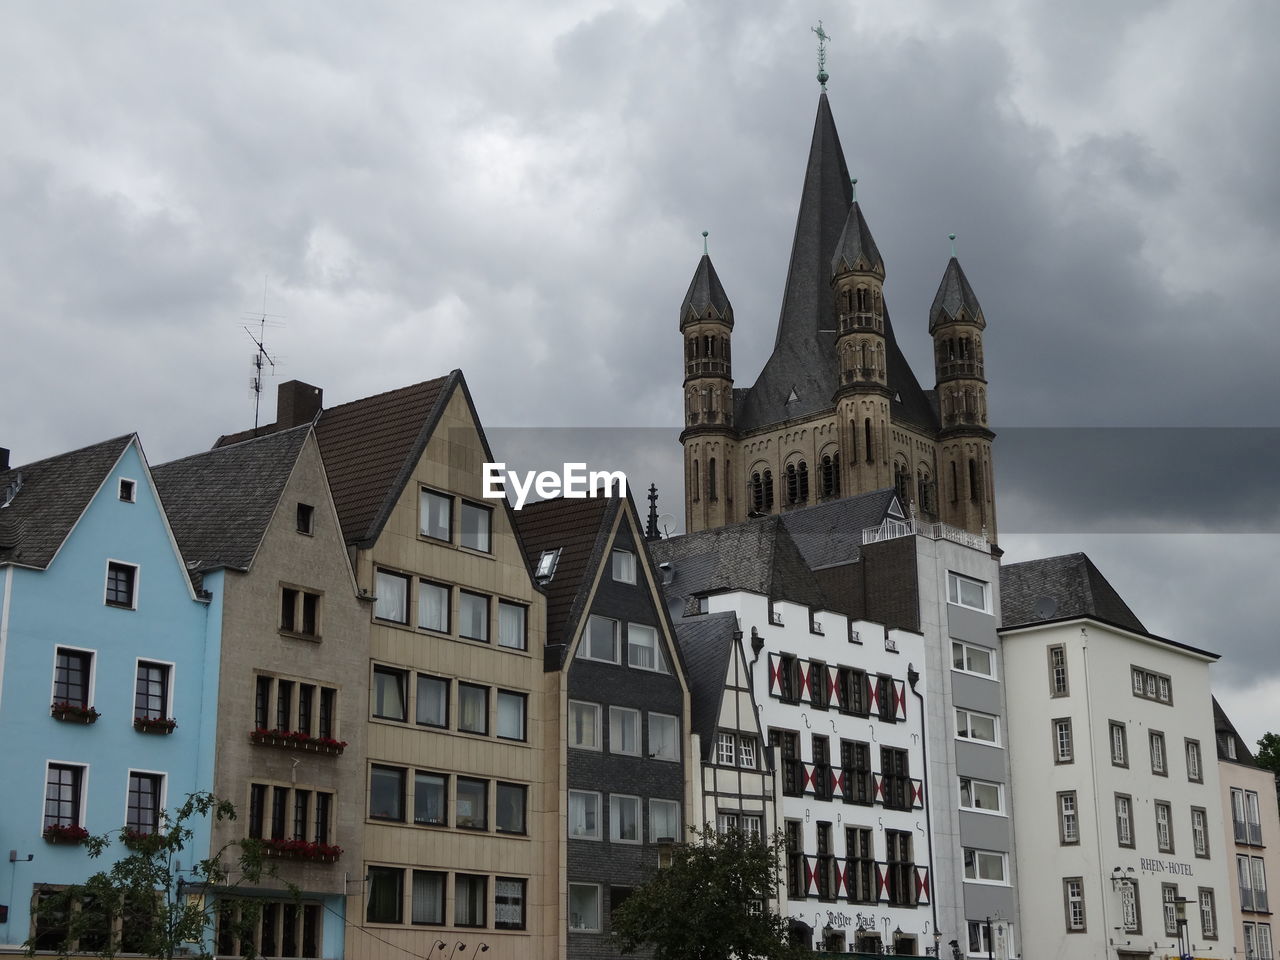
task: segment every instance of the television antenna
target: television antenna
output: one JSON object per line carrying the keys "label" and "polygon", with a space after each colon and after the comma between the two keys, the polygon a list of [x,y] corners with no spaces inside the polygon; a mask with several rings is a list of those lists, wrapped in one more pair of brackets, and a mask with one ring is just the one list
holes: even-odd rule
{"label": "television antenna", "polygon": [[271,315],[266,312],[267,291],[267,278],[264,274],[263,304],[261,312],[247,312],[246,316],[257,324],[258,330],[256,336],[249,324],[242,327],[258,349],[251,358],[252,373],[250,387],[254,397],[254,431],[259,427],[260,402],[263,389],[263,372],[269,368],[270,375],[274,375],[276,361],[265,349],[265,331],[268,327],[277,328],[283,326],[284,317],[280,315]]}

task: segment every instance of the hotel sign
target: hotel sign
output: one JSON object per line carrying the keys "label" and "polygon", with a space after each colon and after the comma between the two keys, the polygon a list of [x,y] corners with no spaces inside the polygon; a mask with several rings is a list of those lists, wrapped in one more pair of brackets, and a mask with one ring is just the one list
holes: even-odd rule
{"label": "hotel sign", "polygon": [[1191,864],[1173,860],[1164,860],[1152,858],[1139,858],[1139,869],[1146,873],[1157,873],[1191,877],[1195,875]]}

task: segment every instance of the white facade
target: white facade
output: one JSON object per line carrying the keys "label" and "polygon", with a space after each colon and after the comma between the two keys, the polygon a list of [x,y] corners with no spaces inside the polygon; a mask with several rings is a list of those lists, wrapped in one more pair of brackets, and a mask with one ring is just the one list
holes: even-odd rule
{"label": "white facade", "polygon": [[[1223,814],[1215,753],[1208,666],[1217,656],[1083,617],[1002,630],[1007,683],[1009,750],[1015,759],[1012,779],[1021,906],[1026,928],[1023,957],[1061,960],[1180,956],[1179,942],[1193,957],[1226,958],[1235,952],[1228,873],[1230,852],[1224,849],[1221,827]],[[1185,898],[1185,926],[1179,926],[1174,898]]]}

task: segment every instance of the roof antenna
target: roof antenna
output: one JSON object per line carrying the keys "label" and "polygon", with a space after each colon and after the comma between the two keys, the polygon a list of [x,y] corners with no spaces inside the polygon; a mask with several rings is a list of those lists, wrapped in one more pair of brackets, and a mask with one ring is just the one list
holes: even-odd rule
{"label": "roof antenna", "polygon": [[709,255],[708,248],[708,240],[709,232],[705,230],[701,232],[704,242],[704,256]]}
{"label": "roof antenna", "polygon": [[855,177],[850,180],[853,198],[853,202],[857,203],[856,187],[859,180]]}
{"label": "roof antenna", "polygon": [[954,259],[956,256],[956,233],[948,233],[948,239],[950,240],[951,248],[951,257]]}
{"label": "roof antenna", "polygon": [[264,273],[263,307],[260,314],[246,314],[257,319],[258,331],[256,336],[248,325],[244,326],[244,330],[254,342],[257,349],[251,360],[253,371],[250,383],[250,388],[254,396],[255,415],[254,420],[254,431],[257,431],[259,424],[260,402],[263,388],[263,369],[269,365],[272,376],[277,362],[265,351],[265,329],[269,326],[275,327],[282,325],[274,321],[284,320],[282,316],[268,314],[266,310],[267,288],[267,277]]}
{"label": "roof antenna", "polygon": [[825,69],[826,55],[825,44],[832,37],[824,31],[821,18],[817,27],[811,27],[811,31],[818,36],[818,71],[817,78],[821,86],[822,93],[826,94],[826,84],[829,77]]}

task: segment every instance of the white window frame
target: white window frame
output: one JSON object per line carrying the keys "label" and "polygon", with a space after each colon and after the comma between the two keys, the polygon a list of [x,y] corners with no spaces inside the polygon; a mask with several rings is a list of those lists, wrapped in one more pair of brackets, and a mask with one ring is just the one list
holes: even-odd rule
{"label": "white window frame", "polygon": [[[995,653],[994,649],[956,640],[952,640],[952,670],[963,673],[995,681],[999,679],[997,673]],[[991,671],[987,673],[969,668],[969,651],[975,651],[986,656],[989,660]],[[961,652],[961,660],[965,664],[962,668],[955,666],[956,655],[957,651]]]}
{"label": "white window frame", "polygon": [[[1128,768],[1129,764],[1127,737],[1127,727],[1125,723],[1120,721],[1109,720],[1108,732],[1112,766]],[[1117,734],[1119,734],[1119,738],[1117,742]]]}
{"label": "white window frame", "polygon": [[[642,748],[644,731],[641,711],[637,709],[617,706],[609,706],[609,753],[618,755],[633,756],[641,756]],[[624,718],[632,720],[634,724],[634,749],[628,750],[622,749],[619,745],[621,738],[617,735],[620,729],[620,724]]]}
{"label": "white window frame", "polygon": [[650,798],[648,802],[649,810],[649,838],[651,843],[666,839],[669,835],[659,830],[655,823],[655,810],[664,808],[669,813],[674,814],[675,830],[670,834],[670,839],[674,842],[681,842],[680,804],[678,801],[660,798]]}
{"label": "white window frame", "polygon": [[[965,847],[963,851],[963,858],[964,882],[988,885],[1009,886],[1008,873],[1008,854],[1004,852],[987,850],[979,848]],[[982,876],[983,871],[982,867],[983,861],[990,862],[991,857],[999,862],[1001,879],[990,879]],[[972,853],[974,862],[974,876],[969,876],[969,866],[967,860]]]}
{"label": "white window frame", "polygon": [[1209,849],[1207,821],[1207,813],[1204,808],[1191,807],[1191,821],[1193,845],[1193,852],[1196,857],[1209,858]]}
{"label": "white window frame", "polygon": [[[589,616],[584,633],[580,641],[577,656],[582,659],[597,662],[619,664],[620,660],[620,648],[621,642],[619,621],[593,614]],[[612,657],[606,658],[593,655],[592,648],[592,624],[598,622],[612,624]]]}
{"label": "white window frame", "polygon": [[[119,477],[117,487],[117,497],[120,502],[135,504],[137,501],[137,495],[138,485],[135,479],[127,477]],[[129,485],[126,496],[126,484]]]}
{"label": "white window frame", "polygon": [[[588,840],[599,841],[602,835],[601,826],[603,810],[602,805],[602,794],[598,792],[569,789],[568,793],[567,818],[568,840]],[[585,800],[595,813],[595,826],[593,832],[573,833],[573,809],[575,796]]]}
{"label": "white window frame", "polygon": [[[659,630],[655,627],[644,624],[627,623],[627,653],[628,667],[659,673],[669,673],[661,643]],[[652,650],[653,665],[649,666],[636,662],[633,651],[648,649]],[[637,634],[638,630],[641,637],[647,633],[652,636],[652,646],[638,643],[633,639]]]}
{"label": "white window frame", "polygon": [[[1133,817],[1133,805],[1132,798],[1127,795],[1115,794],[1113,804],[1117,833],[1117,845],[1126,848],[1134,848]],[[1121,833],[1122,825],[1127,834],[1127,838]],[[1124,806],[1123,817],[1121,815],[1121,806],[1122,802]]]}
{"label": "white window frame", "polygon": [[[568,906],[569,910],[568,927],[569,931],[581,933],[599,933],[602,929],[602,896],[600,884],[580,883],[569,882],[568,887]],[[595,910],[594,925],[582,923],[575,925],[573,908],[573,892],[575,888],[594,890]]]}
{"label": "white window frame", "polygon": [[[601,752],[603,748],[602,739],[602,712],[600,704],[587,701],[581,701],[569,700],[568,705],[568,713],[567,720],[568,724],[567,741],[570,748],[596,751]],[[594,714],[594,746],[575,741],[573,732],[575,727],[573,720],[574,711],[575,707],[586,708],[588,712]]]}
{"label": "white window frame", "polygon": [[1184,749],[1187,767],[1187,775],[1190,782],[1203,783],[1203,757],[1199,741],[1187,737],[1184,741]]}
{"label": "white window frame", "polygon": [[[956,739],[997,747],[1001,747],[1000,726],[998,716],[958,707],[955,709],[956,725]],[[961,733],[962,728],[972,733],[971,718],[978,717],[992,721],[994,739],[990,740]],[[961,723],[962,714],[966,718],[965,723]]]}
{"label": "white window frame", "polygon": [[[957,781],[958,787],[957,793],[959,809],[979,814],[999,816],[1007,816],[1004,797],[1004,785],[997,782],[987,781],[976,778],[960,776]],[[994,788],[998,805],[994,809],[971,805],[975,795],[974,786]],[[970,804],[965,804],[964,799],[964,787],[966,780],[969,784]]]}
{"label": "white window frame", "polygon": [[79,795],[77,799],[78,819],[74,826],[84,827],[87,816],[88,783],[90,774],[90,765],[84,762],[53,759],[48,759],[45,763],[45,771],[41,785],[41,801],[39,805],[39,823],[38,834],[43,834],[45,827],[44,821],[49,777],[50,766],[69,767],[80,768]]}
{"label": "white window frame", "polygon": [[614,581],[634,585],[637,581],[637,558],[635,553],[629,550],[616,548],[611,551],[611,576]]}
{"label": "white window frame", "polygon": [[78,654],[87,654],[89,659],[88,676],[86,684],[86,708],[95,707],[95,687],[97,671],[98,653],[96,649],[79,647],[63,643],[56,643],[54,647],[52,667],[50,678],[50,704],[57,702],[56,691],[57,687],[58,657],[59,651],[66,651]]}
{"label": "white window frame", "polygon": [[1068,764],[1074,762],[1074,735],[1072,717],[1052,719],[1053,748],[1054,764]]}
{"label": "white window frame", "polygon": [[[1087,919],[1083,878],[1064,878],[1063,883],[1067,930],[1069,932],[1083,932],[1087,930]],[[1078,894],[1073,896],[1073,885]],[[1073,910],[1073,906],[1078,906],[1078,910]]]}
{"label": "white window frame", "polygon": [[147,657],[136,657],[132,677],[130,715],[136,710],[137,682],[138,668],[143,662],[165,668],[165,705],[162,719],[175,717],[174,707],[175,701],[176,663]]}
{"label": "white window frame", "polygon": [[729,766],[736,765],[737,747],[735,734],[719,730],[716,735],[716,765]]}
{"label": "white window frame", "polygon": [[[140,590],[140,564],[108,557],[104,571],[103,605],[117,609],[138,610]],[[107,599],[111,567],[114,565],[133,569],[133,576],[130,601],[128,605],[112,602]]]}
{"label": "white window frame", "polygon": [[[641,845],[644,841],[644,815],[642,799],[638,796],[621,794],[609,794],[609,837],[611,842],[632,845]],[[621,837],[621,818],[618,812],[624,803],[634,807],[634,820],[636,832],[636,837],[630,839]]]}
{"label": "white window frame", "polygon": [[1159,731],[1149,731],[1149,743],[1151,767],[1151,772],[1157,775],[1168,776],[1168,769],[1167,746],[1163,732]]}
{"label": "white window frame", "polygon": [[550,580],[553,576],[558,563],[561,547],[542,551],[538,559],[535,569],[535,579],[544,582]]}
{"label": "white window frame", "polygon": [[739,757],[739,765],[744,769],[749,769],[753,770],[757,768],[757,755],[758,757],[756,738],[748,735],[738,737]]}
{"label": "white window frame", "polygon": [[[672,715],[650,712],[648,716],[647,732],[648,736],[649,758],[673,762],[679,762],[681,758],[680,739],[680,727],[679,718]],[[671,738],[673,749],[673,755],[660,754],[654,746],[654,733],[655,721],[667,721],[671,722],[674,734]]]}
{"label": "white window frame", "polygon": [[[985,613],[990,613],[990,584],[986,582],[951,571],[947,573],[948,593],[948,603]],[[981,590],[982,600],[980,606],[966,600],[963,595],[962,586],[977,587]]]}
{"label": "white window frame", "polygon": [[[167,821],[164,815],[167,808],[167,793],[169,782],[168,775],[166,771],[134,768],[127,768],[126,773],[124,795],[124,816],[120,822],[128,825],[129,785],[130,779],[135,775],[158,777],[160,782],[160,791],[157,800],[158,806],[156,812],[156,832],[160,832],[164,827]],[[292,804],[288,812],[292,813]]]}
{"label": "white window frame", "polygon": [[1172,805],[1164,801],[1153,801],[1153,815],[1155,819],[1156,828],[1157,850],[1162,853],[1172,854],[1174,850],[1172,819]]}
{"label": "white window frame", "polygon": [[1078,795],[1076,791],[1064,791],[1057,794],[1057,799],[1060,839],[1062,845],[1078,845],[1081,841]]}

